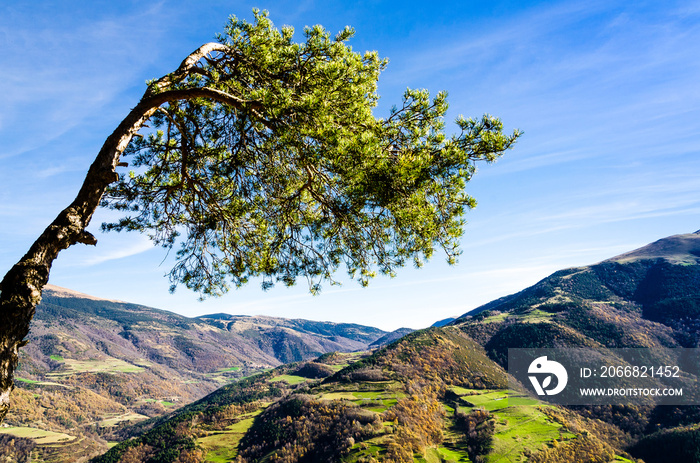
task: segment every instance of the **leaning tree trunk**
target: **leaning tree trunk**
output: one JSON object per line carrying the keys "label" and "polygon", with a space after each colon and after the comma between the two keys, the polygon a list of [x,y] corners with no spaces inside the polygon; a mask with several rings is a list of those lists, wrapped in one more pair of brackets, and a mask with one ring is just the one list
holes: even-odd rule
{"label": "leaning tree trunk", "polygon": [[152,84],[140,101],[107,139],[90,168],[75,200],[57,216],[34,243],[26,254],[5,276],[0,285],[0,423],[4,418],[9,408],[10,394],[14,387],[13,374],[18,362],[18,349],[24,345],[36,307],[40,301],[43,287],[47,284],[52,263],[61,251],[77,243],[95,245],[97,241],[86,229],[108,185],[118,179],[115,169],[119,164],[120,157],[133,137],[160,106],[170,101],[203,97],[241,108],[244,102],[232,95],[206,87],[172,89],[172,85],[183,81],[199,61],[209,53],[226,51],[225,46],[217,42],[204,45],[187,57],[177,70]]}
{"label": "leaning tree trunk", "polygon": [[1,283],[0,304],[0,421],[5,417],[9,407],[9,396],[13,386],[13,374],[18,362],[18,348],[25,344],[24,338],[29,332],[30,324],[35,312],[35,308],[40,301],[43,287],[47,284],[52,263],[58,256],[59,252],[76,243],[96,245],[96,240],[86,229],[108,185],[118,178],[115,170],[120,156],[134,135],[152,114],[154,110],[144,103],[145,98],[129,115],[106,141],[88,172],[81,189],[72,204],[62,211],[33,244],[23,258],[6,274]]}

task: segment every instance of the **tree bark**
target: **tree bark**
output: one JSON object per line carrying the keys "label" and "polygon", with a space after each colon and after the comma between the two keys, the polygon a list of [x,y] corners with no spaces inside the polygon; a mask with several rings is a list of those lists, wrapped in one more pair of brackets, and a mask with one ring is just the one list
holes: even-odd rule
{"label": "tree bark", "polygon": [[121,155],[134,135],[157,108],[150,104],[149,98],[144,98],[129,114],[106,141],[92,165],[76,198],[44,231],[18,263],[14,265],[2,280],[0,298],[0,421],[5,417],[9,407],[9,395],[14,386],[13,381],[13,374],[18,362],[18,349],[25,344],[24,338],[28,333],[35,309],[40,301],[43,287],[47,284],[52,263],[61,251],[76,243],[95,245],[97,241],[86,229],[108,185],[118,178],[115,169]]}
{"label": "tree bark", "polygon": [[160,106],[170,101],[205,97],[228,105],[255,111],[255,106],[224,92],[212,88],[169,89],[172,85],[183,81],[202,58],[213,52],[226,52],[228,47],[218,43],[208,43],[199,48],[185,59],[176,71],[163,77],[150,86],[141,99],[106,140],[88,171],[83,184],[74,201],[58,215],[33,244],[21,260],[10,269],[0,284],[0,423],[4,418],[9,408],[10,394],[14,387],[13,374],[18,362],[19,348],[26,344],[25,338],[29,331],[36,307],[41,300],[42,289],[47,284],[52,264],[60,252],[76,243],[95,245],[97,241],[86,229],[109,184],[119,179],[115,171],[121,156],[133,137]]}

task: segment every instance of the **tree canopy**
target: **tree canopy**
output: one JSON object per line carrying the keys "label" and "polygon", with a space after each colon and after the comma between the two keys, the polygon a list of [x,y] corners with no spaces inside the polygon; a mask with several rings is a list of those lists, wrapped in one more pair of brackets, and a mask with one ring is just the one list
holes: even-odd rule
{"label": "tree canopy", "polygon": [[333,37],[320,26],[306,28],[304,43],[294,43],[292,27],[275,28],[265,13],[256,12],[254,24],[232,18],[215,46],[179,80],[178,76],[150,84],[153,91],[192,93],[193,97],[168,101],[151,118],[152,132],[133,141],[124,153],[135,169],[108,188],[102,205],[129,212],[119,222],[102,225],[105,230],[140,230],[165,247],[177,246],[177,263],[169,274],[173,283],[180,282],[205,295],[219,295],[231,285],[242,286],[252,277],[262,276],[265,289],[278,281],[291,286],[300,276],[308,279],[312,292],[318,291],[322,280],[334,282],[333,273],[344,264],[350,275],[364,285],[378,272],[391,275],[409,260],[419,264],[432,255],[435,247],[443,248],[451,262],[456,259],[465,210],[476,204],[463,190],[479,160],[492,161],[513,144],[519,133],[504,136],[501,121],[488,115],[477,120],[457,118],[457,134],[445,134],[446,93],[438,93],[432,100],[426,90],[406,90],[403,100],[385,119],[372,114],[378,100],[377,79],[387,63],[374,52],[355,53],[347,42],[355,32],[348,27]]}
{"label": "tree canopy", "polygon": [[[122,220],[102,226],[106,230],[133,230],[146,233],[159,245],[176,248],[177,261],[169,276],[174,285],[181,283],[205,296],[222,294],[232,285],[241,286],[254,277],[262,277],[264,289],[279,281],[291,286],[300,277],[308,279],[311,291],[317,293],[323,280],[334,283],[333,273],[342,266],[363,285],[378,272],[391,275],[410,260],[419,265],[441,247],[453,263],[458,255],[465,211],[476,204],[464,191],[478,161],[493,161],[514,143],[521,133],[504,134],[501,121],[488,115],[477,119],[457,118],[455,134],[445,134],[446,93],[431,98],[426,90],[406,90],[403,101],[384,118],[375,117],[378,76],[388,63],[373,52],[358,54],[347,44],[354,31],[348,27],[333,37],[319,25],[305,29],[305,42],[295,43],[291,27],[275,28],[265,12],[256,11],[253,23],[231,18],[223,34],[189,54],[176,70],[149,83],[143,96],[102,145],[74,201],[60,213],[0,282],[0,420],[7,411],[18,355],[54,261],[60,252],[77,243],[95,245],[97,239],[86,229],[99,205],[126,212]],[[117,168],[128,164],[122,158],[130,160],[133,171],[117,175]]]}

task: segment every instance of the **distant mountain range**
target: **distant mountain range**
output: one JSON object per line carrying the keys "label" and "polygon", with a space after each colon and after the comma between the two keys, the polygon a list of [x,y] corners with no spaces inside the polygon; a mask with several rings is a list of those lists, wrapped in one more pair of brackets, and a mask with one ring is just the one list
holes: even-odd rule
{"label": "distant mountain range", "polygon": [[[118,301],[108,301],[50,285],[44,290],[42,302],[38,307],[28,347],[36,343],[46,326],[51,327],[60,319],[62,334],[73,333],[76,339],[82,339],[89,348],[81,356],[115,356],[127,361],[145,360],[175,368],[207,373],[226,367],[269,367],[313,357],[332,351],[350,351],[362,349],[386,333],[376,328],[361,325],[268,317],[216,314],[190,318],[166,311]],[[55,346],[52,353],[73,352],[68,339]],[[90,327],[98,327],[97,334]],[[93,352],[89,347],[93,345],[97,346]]]}
{"label": "distant mountain range", "polygon": [[27,346],[20,351],[20,361],[15,383],[19,386],[13,394],[14,404],[3,425],[19,426],[19,435],[33,427],[44,431],[47,442],[53,442],[51,436],[82,444],[62,452],[63,456],[49,455],[60,452],[53,446],[41,447],[45,457],[61,462],[69,454],[73,458],[98,453],[107,449],[107,440],[115,438],[111,435],[125,424],[161,414],[184,403],[189,403],[238,378],[286,363],[315,358],[325,353],[363,350],[388,333],[375,328],[361,325],[268,317],[218,314],[189,318],[166,311],[129,303],[101,299],[50,285],[44,289],[42,303],[37,307]]}
{"label": "distant mountain range", "polygon": [[[700,233],[671,236],[639,249],[590,266],[564,269],[517,293],[499,299],[467,313],[448,324],[408,333],[372,352],[344,354],[332,353],[271,369],[228,384],[197,401],[169,413],[113,431],[108,437],[124,441],[93,461],[99,463],[143,461],[174,462],[234,461],[247,463],[267,461],[303,462],[322,461],[362,462],[463,461],[479,462],[526,461],[535,463],[592,461],[637,463],[700,462],[700,406],[607,405],[566,407],[547,405],[529,396],[508,397],[507,348],[519,347],[698,347],[700,328]],[[227,336],[247,332],[246,342],[256,339],[244,318],[213,314],[200,320],[185,319],[186,330],[175,322],[119,322],[117,335],[144,353],[158,352],[155,336],[169,347],[160,354],[176,364],[159,363],[167,372],[188,366],[200,379],[208,374],[195,369],[196,347],[187,355],[189,344],[165,341],[189,330],[194,346],[206,344],[208,330],[219,330]],[[56,352],[44,346],[43,356],[62,356],[66,365],[50,365],[56,373],[82,365],[65,360],[81,350],[56,333],[61,343]],[[333,331],[355,342],[368,342],[367,329],[346,327]],[[262,355],[277,351],[267,341],[257,345]],[[215,375],[228,374],[213,360],[207,360]],[[311,331],[302,321],[283,321],[299,328]],[[154,353],[142,359],[153,366],[159,357]],[[42,349],[42,333],[35,333],[36,349]],[[268,321],[265,330],[275,330],[276,322]],[[146,368],[132,360],[131,366]],[[253,368],[241,362],[240,368]]]}
{"label": "distant mountain range", "polygon": [[369,345],[370,348],[379,348],[399,339],[415,330],[408,328],[400,328],[386,334],[379,338]]}

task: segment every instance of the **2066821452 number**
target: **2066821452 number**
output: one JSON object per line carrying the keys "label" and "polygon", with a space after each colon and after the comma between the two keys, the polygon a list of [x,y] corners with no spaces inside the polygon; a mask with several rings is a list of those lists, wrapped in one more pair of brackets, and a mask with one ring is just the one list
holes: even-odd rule
{"label": "2066821452 number", "polygon": [[630,378],[645,378],[649,377],[654,378],[679,378],[680,369],[679,366],[629,366],[631,365],[622,366],[605,365],[601,367],[601,372],[600,377],[609,378],[619,377]]}

